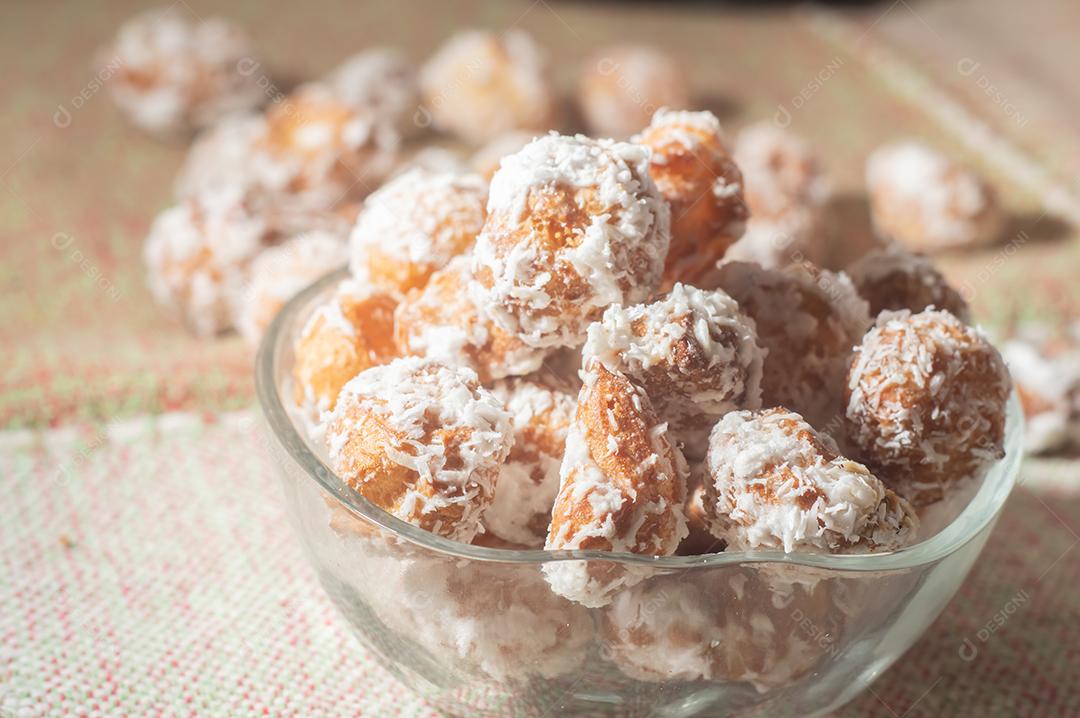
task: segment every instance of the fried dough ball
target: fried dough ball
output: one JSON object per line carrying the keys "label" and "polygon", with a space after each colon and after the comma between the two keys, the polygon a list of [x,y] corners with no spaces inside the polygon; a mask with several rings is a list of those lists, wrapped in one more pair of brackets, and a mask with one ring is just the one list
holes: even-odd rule
{"label": "fried dough ball", "polygon": [[[584,384],[578,398],[576,415],[568,431],[560,481],[545,548],[550,550],[571,549],[625,552],[656,556],[672,555],[687,532],[684,507],[688,469],[679,449],[669,440],[644,391],[619,374],[610,372],[595,360],[584,369]],[[620,588],[635,584],[647,575],[649,570],[600,562],[572,561],[545,564],[544,572],[554,592],[592,608],[606,605]]]}
{"label": "fried dough ball", "polygon": [[690,107],[690,91],[684,72],[675,59],[655,47],[635,45],[621,45],[603,48],[595,53],[582,65],[578,79],[577,98],[587,129],[591,135],[622,139],[628,137],[649,123],[654,113],[661,108],[681,110]]}
{"label": "fried dough ball", "polygon": [[144,255],[151,292],[158,303],[176,312],[196,335],[207,336],[226,330],[232,325],[231,308],[234,298],[243,291],[252,261],[260,250],[275,243],[278,238],[271,220],[259,199],[237,187],[223,187],[217,190],[204,192],[160,213],[154,220],[144,247]]}
{"label": "fried dough ball", "polygon": [[250,279],[233,308],[235,326],[251,346],[257,346],[269,324],[286,303],[314,280],[344,265],[347,260],[346,244],[342,236],[318,231],[297,236],[281,244],[264,250],[256,256],[251,266]]}
{"label": "fried dough ball", "polygon": [[506,461],[501,468],[494,500],[484,516],[484,524],[488,532],[504,540],[531,548],[543,548],[555,498],[559,488],[560,468],[565,450],[567,432],[575,414],[576,404],[573,395],[547,387],[531,378],[508,379],[496,384],[491,391],[502,401],[512,417],[514,444]]}
{"label": "fried dough ball", "polygon": [[395,356],[396,350],[393,340],[393,319],[396,301],[388,294],[345,281],[338,289],[332,299],[313,313],[302,330],[294,348],[293,380],[295,403],[314,416],[334,408],[340,391],[347,382],[363,370],[384,363]]}
{"label": "fried dough ball", "polygon": [[302,86],[267,111],[267,136],[257,149],[267,155],[261,180],[277,192],[305,196],[325,207],[361,199],[379,185],[395,165],[399,141],[397,135],[379,127],[373,111],[357,109],[339,98],[331,88],[319,83]]}
{"label": "fried dough ball", "polygon": [[420,98],[417,68],[397,48],[377,47],[362,51],[346,59],[326,78],[326,83],[340,99],[351,106],[372,114],[378,131],[392,133],[387,140],[391,141],[396,136],[407,136],[415,133],[419,128],[414,117],[420,104]]}
{"label": "fried dough ball", "polygon": [[631,140],[651,149],[650,172],[660,192],[671,205],[671,243],[664,270],[664,281],[667,287],[677,281],[693,284],[722,258],[726,250],[743,234],[748,213],[743,194],[742,174],[727,152],[719,120],[710,112],[676,112],[661,110],[655,114],[650,125]]}
{"label": "fried dough ball", "polygon": [[536,139],[520,151],[505,158],[491,183],[486,224],[477,239],[470,290],[476,304],[502,328],[534,347],[579,346],[584,340],[587,327],[612,303],[637,303],[648,297],[658,285],[669,242],[669,209],[649,177],[646,149],[634,145],[551,134]]}
{"label": "fried dough ball", "polygon": [[743,176],[746,202],[750,214],[745,233],[725,254],[725,260],[755,261],[766,267],[782,267],[792,262],[811,261],[819,264],[825,261],[828,249],[824,210],[830,191],[819,157],[808,144],[796,136],[769,123],[760,123],[740,131],[735,145],[734,158]]}
{"label": "fried dough ball", "polygon": [[1033,337],[1020,335],[1002,344],[1001,352],[1013,378],[1016,392],[1024,413],[1024,437],[1025,451],[1035,454],[1057,451],[1080,441],[1080,352],[1073,348],[1063,351],[1052,351],[1043,337]]}
{"label": "fried dough ball", "polygon": [[198,19],[189,12],[180,10],[175,6],[144,11],[123,24],[111,46],[102,52],[98,61],[100,77],[108,80],[104,85],[123,114],[134,124],[144,130],[158,134],[184,133],[210,126],[225,116],[254,108],[266,98],[259,87],[258,64],[246,33],[234,23],[221,18]]}
{"label": "fried dough ball", "polygon": [[401,302],[395,314],[395,339],[401,353],[434,358],[452,365],[464,365],[473,368],[484,383],[509,376],[520,376],[539,369],[548,351],[529,346],[504,331],[481,314],[470,299],[467,290],[471,277],[469,256],[460,256],[452,260],[449,265],[433,274],[424,288],[412,290]]}
{"label": "fried dough ball", "polygon": [[532,141],[538,134],[534,132],[520,131],[515,130],[498,136],[476,151],[471,160],[472,170],[481,175],[489,182],[500,167],[501,162],[504,157],[517,153]]}
{"label": "fried dough ball", "polygon": [[668,422],[673,436],[684,443],[683,450],[689,458],[703,458],[707,447],[709,431],[717,419],[729,411],[742,408],[759,409],[764,350],[758,345],[753,321],[741,313],[734,299],[719,290],[702,290],[679,283],[666,295],[652,303],[625,307],[616,304],[608,308],[601,321],[590,326],[583,354],[584,363],[595,357],[609,370],[621,372],[644,389],[661,419]]}
{"label": "fried dough ball", "polygon": [[350,238],[351,270],[355,277],[391,292],[403,293],[424,286],[434,272],[471,248],[484,222],[487,189],[482,180],[474,175],[461,176],[454,173],[438,173],[415,169],[398,176],[368,198]]}
{"label": "fried dough ball", "polygon": [[993,188],[973,172],[953,162],[921,142],[910,140],[886,145],[875,150],[866,162],[866,179],[875,229],[882,236],[893,239],[913,251],[931,252],[954,248],[985,246],[999,240],[1003,226],[1003,215]]}
{"label": "fried dough ball", "polygon": [[861,296],[869,303],[871,315],[875,317],[883,311],[907,309],[913,312],[919,312],[932,307],[948,311],[967,323],[970,319],[968,305],[961,294],[951,286],[930,260],[921,255],[909,253],[897,244],[890,244],[884,248],[873,250],[849,266],[846,271]]}
{"label": "fried dough ball", "polygon": [[728,413],[716,425],[710,437],[708,460],[709,474],[704,485],[704,508],[710,530],[735,550],[779,549],[788,552],[860,553],[898,549],[913,540],[919,524],[913,508],[861,464],[838,455],[838,448],[830,436],[818,433],[799,415],[779,407],[756,412],[742,411]]}
{"label": "fried dough ball", "polygon": [[191,197],[212,187],[229,186],[248,186],[258,183],[257,162],[252,159],[266,136],[267,126],[265,116],[255,114],[235,116],[224,119],[203,132],[194,140],[174,183],[174,193],[180,199]]}
{"label": "fried dough ball", "polygon": [[544,52],[526,32],[513,29],[501,34],[477,30],[460,32],[447,40],[421,69],[420,84],[425,109],[437,129],[455,134],[474,144],[480,144],[510,130],[519,129],[545,130],[551,123],[555,110],[555,97],[547,75],[547,60]]}
{"label": "fried dough ball", "polygon": [[500,466],[508,455],[512,441],[510,416],[498,399],[480,385],[475,373],[463,367],[449,367],[431,360],[407,357],[365,370],[350,380],[342,389],[334,408],[323,420],[330,466],[347,484],[377,506],[425,530],[458,541],[469,542],[481,528],[481,515],[491,503]]}
{"label": "fried dough ball", "polygon": [[761,691],[782,687],[811,671],[819,661],[828,660],[847,618],[835,604],[833,585],[820,581],[810,585],[785,583],[751,568],[693,572],[676,576],[658,576],[618,594],[604,612],[599,634],[604,643],[601,651],[629,677],[644,682],[694,681],[749,682]]}
{"label": "fried dough ball", "polygon": [[834,424],[842,425],[844,383],[851,352],[871,322],[866,302],[858,296],[846,275],[818,269],[810,265],[791,265],[783,270],[766,269],[752,263],[726,262],[710,275],[704,286],[721,288],[737,301],[742,312],[754,320],[759,344],[767,351],[762,382],[762,407],[784,406],[803,415],[814,425],[822,428]]}
{"label": "fried dough ball", "polygon": [[850,440],[861,452],[861,456],[885,482],[920,508],[942,499],[950,489],[979,474],[984,468],[1004,455],[1005,407],[1013,384],[999,352],[979,333],[945,311],[929,310],[914,314],[905,310],[882,314],[858,347],[848,376],[846,413]]}

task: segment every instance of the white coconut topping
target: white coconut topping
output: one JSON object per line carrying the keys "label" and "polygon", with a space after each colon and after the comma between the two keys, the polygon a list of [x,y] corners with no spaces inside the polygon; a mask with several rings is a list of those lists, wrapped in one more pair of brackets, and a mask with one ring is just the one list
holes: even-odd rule
{"label": "white coconut topping", "polygon": [[[380,477],[346,475],[350,461],[348,445],[352,440],[365,441],[354,433],[358,427],[353,417],[368,415],[387,428],[391,439],[380,448],[388,461],[408,469],[415,485],[408,487],[403,501],[392,511],[404,520],[416,521],[416,516],[452,506],[461,508],[462,514],[457,526],[443,528],[448,537],[469,540],[479,528],[482,512],[494,491],[499,465],[505,460],[512,443],[511,417],[497,398],[479,385],[475,372],[464,367],[449,367],[434,361],[409,356],[361,372],[343,387],[333,411],[323,416],[330,465],[351,485],[361,486]],[[448,454],[447,435],[453,436],[453,447]]]}
{"label": "white coconut topping", "polygon": [[459,245],[479,232],[483,224],[486,187],[482,179],[475,175],[428,171],[416,168],[394,178],[367,199],[350,239],[351,267],[354,276],[363,281],[372,281],[371,255],[385,255],[404,263],[437,269],[468,248]]}
{"label": "white coconut topping", "polygon": [[720,290],[707,291],[677,283],[668,294],[656,302],[628,307],[613,305],[606,310],[602,321],[590,325],[582,359],[586,365],[594,356],[610,370],[623,372],[646,389],[660,416],[686,444],[688,455],[703,456],[712,423],[730,410],[759,408],[762,367],[765,350],[759,347],[753,321],[741,313],[735,300]]}
{"label": "white coconut topping", "polygon": [[[504,329],[534,346],[572,346],[583,341],[587,323],[612,303],[635,303],[643,300],[658,286],[670,239],[670,212],[648,175],[648,149],[635,145],[552,134],[534,140],[518,153],[505,158],[491,183],[488,204],[489,220],[477,240],[473,269],[486,268],[492,277],[491,286],[471,285],[474,301]],[[531,196],[556,188],[590,192],[601,208],[589,217],[587,226],[564,226],[563,231],[574,234],[553,251],[546,248],[546,238],[533,235],[525,215]],[[558,275],[587,286],[585,295],[568,300],[552,294],[551,283]]]}
{"label": "white coconut topping", "polygon": [[735,550],[781,549],[787,552],[861,552],[899,549],[913,538],[919,522],[911,506],[887,489],[865,466],[837,455],[836,445],[828,435],[818,434],[799,415],[778,408],[761,412],[738,411],[723,416],[712,432],[708,457],[709,478],[706,487],[707,514],[710,530]]}
{"label": "white coconut topping", "polygon": [[1003,455],[1004,409],[1012,384],[1001,356],[977,330],[966,326],[948,312],[928,310],[915,314],[905,311],[883,312],[857,348],[847,382],[849,434],[870,463],[897,476],[890,476],[917,503],[925,503],[918,497],[921,493],[936,498],[952,484],[977,475],[980,469]]}
{"label": "white coconut topping", "polygon": [[514,446],[501,469],[494,500],[484,516],[484,526],[501,539],[525,546],[539,548],[543,546],[554,501],[559,489],[561,467],[568,428],[573,419],[576,405],[573,396],[544,386],[528,379],[517,379],[500,382],[491,389],[504,403],[511,416],[514,429]]}

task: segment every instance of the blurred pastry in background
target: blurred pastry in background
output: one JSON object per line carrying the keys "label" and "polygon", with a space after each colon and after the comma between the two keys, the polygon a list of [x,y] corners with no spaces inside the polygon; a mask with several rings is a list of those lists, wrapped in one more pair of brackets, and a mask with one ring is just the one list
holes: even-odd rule
{"label": "blurred pastry in background", "polygon": [[617,45],[600,49],[591,55],[581,66],[577,88],[577,101],[587,130],[592,136],[625,139],[648,124],[659,109],[682,110],[690,109],[690,91],[684,71],[676,60],[656,47],[641,45]]}
{"label": "blurred pastry in background", "polygon": [[113,42],[98,54],[99,75],[108,77],[105,87],[121,112],[136,126],[151,133],[164,135],[189,133],[209,126],[230,114],[251,110],[268,98],[258,84],[260,66],[246,32],[230,21],[217,17],[201,19],[184,6],[175,5],[149,10],[130,19],[121,26]]}
{"label": "blurred pastry in background", "polygon": [[767,267],[782,267],[792,262],[810,261],[821,266],[828,259],[829,251],[825,207],[832,193],[819,156],[807,142],[770,122],[763,122],[743,129],[736,138],[734,157],[743,177],[745,199],[750,214],[744,235],[724,254],[726,260],[753,261]]}
{"label": "blurred pastry in background", "polygon": [[528,129],[544,132],[552,126],[557,100],[549,81],[546,52],[523,30],[512,29],[501,33],[478,30],[461,32],[448,39],[421,68],[420,83],[423,100],[417,119],[423,124],[429,118],[435,128],[455,135],[470,143],[479,145],[511,130]]}
{"label": "blurred pastry in background", "polygon": [[1000,240],[1003,228],[1004,216],[993,188],[979,175],[951,160],[925,144],[915,140],[906,140],[888,144],[875,150],[867,160],[865,175],[875,230],[882,238],[893,239],[912,251],[925,252],[986,246]]}

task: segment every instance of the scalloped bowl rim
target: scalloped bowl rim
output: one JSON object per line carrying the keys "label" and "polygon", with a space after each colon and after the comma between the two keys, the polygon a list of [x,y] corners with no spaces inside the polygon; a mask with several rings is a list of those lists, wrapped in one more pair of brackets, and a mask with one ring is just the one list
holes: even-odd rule
{"label": "scalloped bowl rim", "polygon": [[351,514],[409,542],[446,555],[474,561],[529,564],[574,560],[592,560],[649,566],[658,569],[702,568],[751,563],[777,563],[840,571],[874,572],[910,569],[931,564],[959,550],[997,518],[1016,481],[1022,456],[1022,415],[1015,391],[1010,398],[1007,413],[1005,445],[1006,455],[991,467],[978,490],[963,510],[948,525],[929,538],[896,551],[868,554],[785,553],[780,551],[734,551],[695,556],[671,556],[659,557],[591,550],[515,550],[477,546],[454,541],[426,531],[396,517],[373,504],[349,486],[311,449],[305,433],[299,428],[284,401],[276,379],[283,346],[297,317],[314,299],[349,275],[344,267],[318,279],[286,303],[265,332],[256,359],[256,393],[266,420],[280,445],[303,470]]}

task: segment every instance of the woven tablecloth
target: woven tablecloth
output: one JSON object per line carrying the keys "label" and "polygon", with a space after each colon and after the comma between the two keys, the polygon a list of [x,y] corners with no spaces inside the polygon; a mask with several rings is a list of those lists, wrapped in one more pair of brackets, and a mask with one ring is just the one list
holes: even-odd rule
{"label": "woven tablecloth", "polygon": [[[365,655],[316,583],[289,528],[252,404],[251,353],[235,338],[195,341],[152,306],[138,258],[149,220],[166,203],[185,145],[151,141],[120,122],[101,90],[89,58],[140,2],[82,3],[66,0],[0,7],[0,159],[0,715],[426,716],[435,714]],[[728,7],[723,14],[703,4],[632,5],[616,16],[607,5],[531,2],[348,4],[323,0],[311,3],[243,3],[226,11],[251,30],[274,77],[313,78],[361,47],[394,42],[421,58],[458,26],[525,27],[555,51],[556,81],[569,89],[575,64],[599,43],[630,39],[664,44],[689,66],[694,86],[731,128],[788,112],[792,129],[814,140],[826,157],[856,246],[867,225],[859,188],[862,157],[877,144],[900,134],[919,134],[980,168],[1001,187],[1014,221],[1008,245],[942,260],[950,277],[973,291],[976,317],[991,325],[1030,315],[1059,322],[1080,315],[1077,171],[1080,167],[1080,133],[1055,108],[1080,108],[1080,93],[1070,92],[1079,8],[1066,0],[1026,7],[1020,17],[1007,0],[895,1],[839,12]],[[1080,478],[1077,461],[1030,461],[984,555],[958,596],[920,642],[841,715],[886,717],[1080,715]],[[195,15],[218,13],[207,1],[176,0]],[[1057,62],[1024,46],[1024,34]]]}

